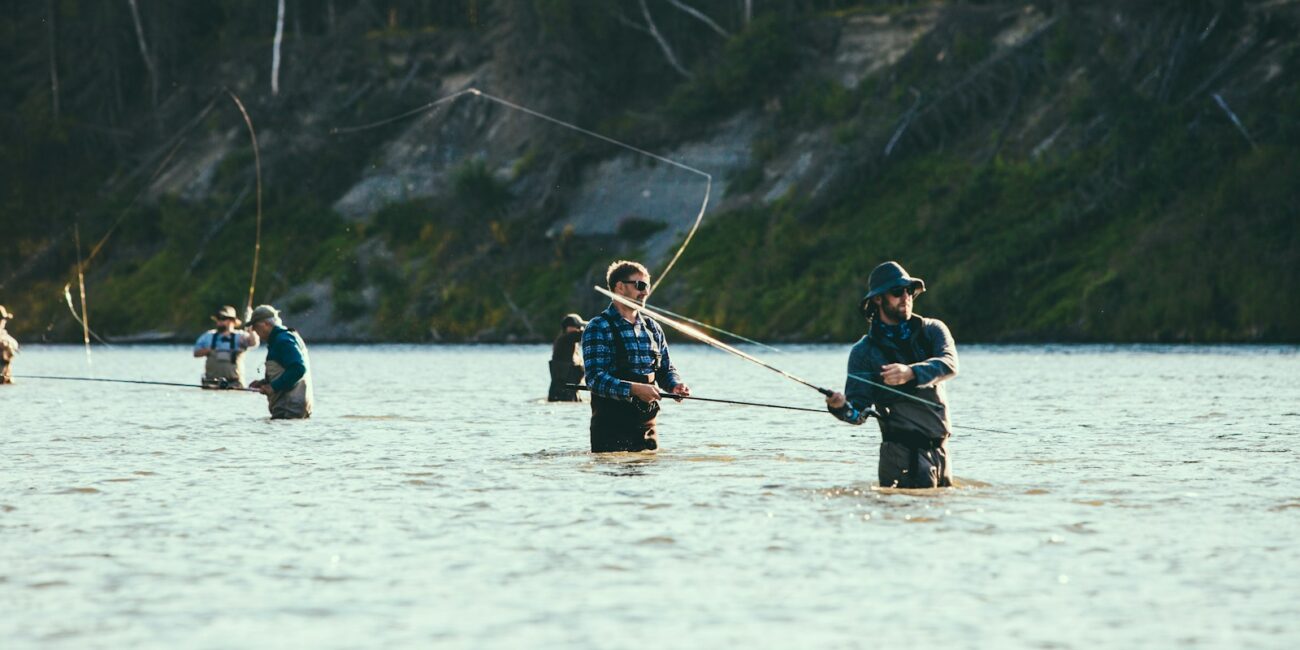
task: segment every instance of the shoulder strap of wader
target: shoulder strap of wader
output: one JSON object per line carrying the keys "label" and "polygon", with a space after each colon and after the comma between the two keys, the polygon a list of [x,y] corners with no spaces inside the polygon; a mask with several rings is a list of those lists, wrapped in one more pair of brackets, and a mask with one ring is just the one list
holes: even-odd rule
{"label": "shoulder strap of wader", "polygon": [[214,329],[210,340],[209,349],[215,352],[217,349],[219,340],[218,337],[218,332]]}
{"label": "shoulder strap of wader", "polygon": [[616,377],[620,374],[624,374],[619,370],[630,371],[630,365],[628,362],[628,348],[621,329],[620,324],[615,321],[606,313],[602,313],[601,316],[610,327],[614,345],[614,368]]}

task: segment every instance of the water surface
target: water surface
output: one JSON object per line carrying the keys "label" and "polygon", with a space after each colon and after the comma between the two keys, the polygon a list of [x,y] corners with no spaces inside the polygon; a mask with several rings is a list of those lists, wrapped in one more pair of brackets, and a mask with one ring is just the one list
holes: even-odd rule
{"label": "water surface", "polygon": [[[196,382],[202,366],[182,346],[96,348],[91,372],[79,347],[29,345],[15,365],[20,383],[0,392],[0,646],[19,647],[720,647],[947,647],[952,648],[1287,647],[1300,637],[1300,557],[1294,541],[1300,533],[1300,350],[1293,347],[962,346],[962,374],[948,385],[958,435],[950,443],[960,487],[912,494],[879,490],[874,486],[877,428],[845,426],[828,415],[693,403],[665,405],[658,456],[587,454],[587,406],[544,403],[548,346],[312,346],[318,411],[309,422],[270,422],[261,396],[183,388],[25,380],[24,373]],[[675,346],[674,359],[697,395],[820,407],[817,393],[705,347]],[[848,346],[803,346],[767,359],[797,375],[832,386],[841,383]]]}

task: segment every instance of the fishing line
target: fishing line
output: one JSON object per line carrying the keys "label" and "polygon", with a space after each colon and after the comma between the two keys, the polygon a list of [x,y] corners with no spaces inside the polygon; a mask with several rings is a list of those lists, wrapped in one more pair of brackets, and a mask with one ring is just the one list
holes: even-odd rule
{"label": "fishing line", "polygon": [[260,243],[262,227],[262,184],[260,158],[260,152],[253,123],[241,100],[228,88],[224,88],[225,91],[235,103],[241,113],[249,133],[253,149],[255,160],[256,190],[256,234],[251,277],[244,317],[245,322],[251,317],[253,306],[254,294],[260,257]]}
{"label": "fishing line", "polygon": [[[78,313],[73,305],[72,297],[70,291],[70,283],[66,283],[64,289],[64,298],[69,309],[75,320],[80,324],[85,325]],[[103,345],[111,347],[106,341],[95,332],[86,327],[86,331]]]}
{"label": "fishing line", "polygon": [[471,95],[485,99],[506,107],[637,153],[697,175],[704,177],[706,184],[703,199],[695,219],[682,244],[650,288],[650,293],[655,290],[673,267],[693,238],[702,221],[711,195],[712,175],[693,167],[556,118],[474,88],[468,88],[393,117],[367,124],[349,127],[333,127],[329,132],[334,135],[358,132],[380,127],[406,118],[426,112],[465,95]]}
{"label": "fishing line", "polygon": [[[819,387],[717,340],[689,326],[664,316],[659,316],[655,319],[693,338],[717,348],[731,353],[775,372],[792,380],[814,389],[829,397],[833,391]],[[615,301],[637,311],[645,310],[649,311],[657,309],[649,305],[638,305],[633,301],[598,286],[594,289]],[[857,375],[849,374],[853,379],[879,387],[938,409],[939,405],[863,378]],[[1002,430],[962,425],[953,425],[957,428],[1015,435],[1014,432]]]}
{"label": "fishing line", "polygon": [[79,224],[74,223],[74,239],[77,248],[78,264],[77,270],[80,296],[82,304],[82,314],[78,315],[70,296],[70,283],[64,286],[65,299],[74,318],[83,328],[83,340],[87,348],[87,359],[90,364],[89,336],[93,335],[96,340],[105,345],[109,344],[88,326],[86,293],[84,279],[84,269],[94,260],[104,247],[111,236],[136,204],[154,182],[158,179],[184,143],[189,132],[202,121],[215,105],[216,95],[214,94],[207,104],[191,121],[172,137],[174,143],[146,181],[121,211],[110,226],[91,249],[84,260],[80,259]]}
{"label": "fishing line", "polygon": [[645,309],[660,314],[664,314],[690,323],[697,326],[705,328],[748,343],[756,345],[777,353],[782,353],[782,351],[772,346],[745,337],[715,326],[681,315],[660,307],[653,307],[649,305],[644,305]]}
{"label": "fishing line", "polygon": [[[206,389],[202,385],[140,380],[133,380],[98,378],[90,378],[57,376],[21,375],[20,379],[36,379],[114,383],[171,386],[176,387],[195,388]],[[239,392],[261,392],[256,389],[248,388],[225,388],[224,390],[231,390]]]}
{"label": "fishing line", "polygon": [[937,409],[942,408],[940,404],[915,396],[889,386],[869,380],[857,374],[848,373],[848,377],[858,381],[893,393],[906,398]]}
{"label": "fishing line", "polygon": [[[712,337],[689,325],[684,324],[665,316],[658,316],[657,320],[666,324],[689,336],[716,348],[725,351],[777,373],[791,380],[818,391],[828,397],[834,393],[828,389],[823,388],[769,364]],[[649,305],[642,305],[610,291],[602,287],[595,286],[596,291],[607,296],[616,302],[636,311],[640,311]]]}
{"label": "fishing line", "polygon": [[[942,408],[939,404],[917,397],[893,388],[867,379],[859,375],[849,373],[848,378],[874,386],[937,409]],[[1016,435],[1014,432],[1004,430],[978,427],[966,425],[958,425],[954,424],[952,428]]]}
{"label": "fishing line", "polygon": [[[693,396],[682,396],[660,391],[659,398],[670,398],[676,400],[692,400],[716,403],[790,410],[827,414],[825,410],[802,407],[732,400],[699,397]],[[565,384],[566,387],[574,390],[591,391],[589,386],[574,384]]]}

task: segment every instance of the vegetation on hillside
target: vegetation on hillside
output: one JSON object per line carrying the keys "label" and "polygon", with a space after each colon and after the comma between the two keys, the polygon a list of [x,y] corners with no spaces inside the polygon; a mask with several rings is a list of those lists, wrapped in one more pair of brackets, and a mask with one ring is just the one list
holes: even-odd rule
{"label": "vegetation on hillside", "polygon": [[[856,304],[872,265],[896,258],[930,285],[917,310],[946,319],[962,340],[1209,341],[1300,341],[1300,183],[1300,48],[1293,41],[1296,11],[1262,2],[1137,3],[774,1],[708,6],[714,27],[663,2],[647,4],[672,56],[650,37],[637,0],[592,5],[574,0],[331,1],[315,12],[291,2],[282,92],[268,92],[275,3],[141,3],[142,31],[120,4],[59,0],[38,14],[0,16],[0,54],[8,63],[0,154],[8,168],[0,193],[0,301],[21,315],[12,325],[25,338],[71,339],[76,328],[61,297],[79,258],[104,241],[87,267],[92,326],[107,336],[195,329],[213,306],[246,296],[255,224],[253,151],[225,88],[243,96],[262,138],[264,232],[258,298],[291,300],[290,312],[314,307],[304,283],[327,286],[337,319],[365,322],[370,337],[386,340],[544,340],[562,312],[600,308],[590,289],[611,257],[639,254],[640,242],[662,225],[629,219],[612,235],[579,235],[562,227],[565,195],[539,195],[538,186],[565,186],[604,155],[592,142],[576,138],[534,146],[507,176],[471,156],[458,163],[446,194],[399,201],[360,221],[336,213],[330,205],[376,161],[397,130],[380,128],[343,139],[329,137],[328,126],[371,123],[427,101],[445,76],[490,63],[499,83],[592,129],[668,151],[742,111],[763,121],[748,167],[727,179],[726,212],[712,213],[657,299],[671,308],[760,339],[848,340],[860,333]],[[885,22],[933,19],[933,26],[896,62],[848,86],[828,72],[839,32],[861,15]],[[174,161],[222,146],[229,150],[199,196],[155,192]],[[788,154],[810,138],[827,164],[774,201],[763,201]],[[1041,17],[1019,41],[1003,38],[1012,24],[1029,15]]]}

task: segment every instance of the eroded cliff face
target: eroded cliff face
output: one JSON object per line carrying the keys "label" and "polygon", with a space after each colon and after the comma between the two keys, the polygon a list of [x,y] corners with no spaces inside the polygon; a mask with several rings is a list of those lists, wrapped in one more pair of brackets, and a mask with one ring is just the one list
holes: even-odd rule
{"label": "eroded cliff face", "polygon": [[[677,30],[692,78],[671,71],[652,39],[614,19],[603,43],[636,39],[637,61],[603,62],[525,4],[506,2],[474,29],[355,31],[347,38],[308,40],[288,53],[286,94],[273,98],[259,90],[260,57],[234,58],[215,67],[250,107],[260,145],[266,241],[257,302],[273,302],[315,340],[544,340],[559,314],[601,307],[591,288],[610,259],[633,255],[657,270],[674,254],[704,208],[702,234],[661,289],[660,298],[760,336],[807,340],[852,338],[856,322],[828,305],[851,304],[871,264],[901,256],[929,268],[945,290],[931,292],[928,307],[982,339],[1283,340],[1300,335],[1300,304],[1268,297],[1296,278],[1295,193],[1276,175],[1293,166],[1300,101],[1292,4],[1263,2],[1169,7],[1155,3],[931,3],[788,15],[733,28],[727,37]],[[246,293],[256,182],[246,128],[222,94],[190,91],[170,108],[169,130],[108,186],[124,192],[148,178],[140,199],[101,210],[96,236],[124,224],[89,267],[93,317],[107,336],[185,337],[213,304],[234,302]],[[61,253],[53,238],[24,246],[31,259],[6,266],[5,298],[34,317],[12,325],[24,336],[70,337],[67,309],[45,295],[62,285]],[[1183,287],[1179,273],[1215,287],[1222,279],[1187,267],[1186,259],[1218,250],[1255,257],[1269,277],[1237,298]],[[1102,292],[1161,307],[1103,314]],[[998,281],[1034,313],[1018,316],[1008,297],[989,294]],[[1228,303],[1231,314],[1205,325],[1206,303]],[[145,319],[134,300],[164,301],[164,313]],[[1239,201],[1246,179],[1266,186],[1257,200]],[[667,163],[580,131],[597,133],[681,164]],[[470,93],[432,104],[472,88],[530,109],[522,110]],[[372,21],[359,4],[345,19]],[[1140,270],[1156,281],[1132,281]]]}

